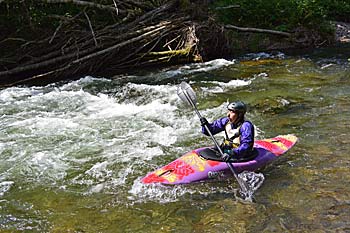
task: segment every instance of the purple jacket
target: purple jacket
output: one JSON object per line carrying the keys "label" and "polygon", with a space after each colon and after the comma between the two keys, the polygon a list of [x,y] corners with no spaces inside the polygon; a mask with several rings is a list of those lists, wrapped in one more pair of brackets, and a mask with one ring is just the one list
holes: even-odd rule
{"label": "purple jacket", "polygon": [[[237,154],[238,158],[243,158],[247,156],[249,156],[253,149],[254,139],[254,128],[253,124],[249,121],[244,121],[240,129],[240,144],[238,148],[232,150]],[[229,118],[228,117],[224,117],[219,119],[218,119],[209,124],[208,127],[212,134],[214,135],[225,130],[225,125],[229,122]],[[202,133],[208,136],[209,136],[205,128],[206,127],[202,127]],[[231,125],[232,129],[238,128],[235,124],[231,123]]]}

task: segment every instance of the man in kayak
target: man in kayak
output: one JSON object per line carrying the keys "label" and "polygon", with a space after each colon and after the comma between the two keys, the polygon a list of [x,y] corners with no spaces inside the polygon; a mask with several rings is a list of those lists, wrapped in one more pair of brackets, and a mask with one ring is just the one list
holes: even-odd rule
{"label": "man in kayak", "polygon": [[209,136],[209,135],[204,126],[206,125],[209,129],[213,135],[223,131],[225,132],[225,139],[221,146],[224,153],[222,160],[226,162],[230,161],[231,159],[238,160],[248,160],[253,156],[254,152],[253,146],[254,142],[254,125],[249,121],[245,120],[245,115],[247,108],[245,104],[241,101],[231,103],[227,106],[228,112],[227,116],[216,120],[211,123],[208,122],[206,118],[203,117],[199,120],[201,121],[202,131],[205,135]]}

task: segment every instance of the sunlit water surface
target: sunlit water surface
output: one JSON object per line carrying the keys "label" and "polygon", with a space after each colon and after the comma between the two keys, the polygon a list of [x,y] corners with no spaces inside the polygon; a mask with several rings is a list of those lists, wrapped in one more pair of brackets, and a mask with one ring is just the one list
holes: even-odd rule
{"label": "sunlit water surface", "polygon": [[[350,232],[350,207],[349,136],[348,131],[350,124],[350,48],[318,50],[303,56],[279,53],[269,54],[263,53],[251,54],[232,60],[220,59],[201,64],[178,66],[152,72],[101,79],[87,76],[75,81],[53,84],[42,87],[14,87],[0,90],[0,229],[9,231],[56,232]],[[257,126],[257,139],[292,133],[299,137],[299,142],[291,151],[257,173],[265,179],[251,201],[245,201],[236,196],[239,187],[234,179],[220,182],[199,183],[180,186],[142,185],[140,179],[149,172],[172,161],[189,150],[213,143],[200,133],[200,125],[195,112],[183,104],[176,94],[177,86],[181,81],[189,82],[197,94],[199,111],[210,120],[223,116],[227,102],[242,99],[249,105],[248,117]]]}

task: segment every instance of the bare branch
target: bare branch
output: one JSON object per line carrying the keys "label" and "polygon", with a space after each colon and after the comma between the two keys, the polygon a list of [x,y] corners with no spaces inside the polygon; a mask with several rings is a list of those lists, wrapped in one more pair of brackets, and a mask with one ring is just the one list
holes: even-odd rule
{"label": "bare branch", "polygon": [[290,33],[279,31],[265,29],[253,28],[247,28],[239,27],[232,25],[225,25],[224,28],[229,29],[233,29],[239,31],[245,32],[260,33],[272,34],[287,37],[291,37],[292,34]]}
{"label": "bare branch", "polygon": [[3,43],[7,42],[8,41],[17,41],[26,42],[26,40],[22,38],[10,38],[10,37],[5,39],[1,41],[0,40],[0,44]]}
{"label": "bare branch", "polygon": [[96,48],[98,46],[94,31],[92,27],[91,21],[90,20],[86,12],[84,10],[84,14],[87,19],[91,32],[95,43]]}
{"label": "bare branch", "polygon": [[[104,4],[99,4],[91,2],[84,1],[78,0],[40,0],[47,3],[73,3],[73,4],[87,7],[91,7],[100,9],[105,10],[115,11],[115,7],[111,6],[103,5]],[[124,11],[119,10],[119,13],[123,13],[124,14],[128,12]]]}
{"label": "bare branch", "polygon": [[240,8],[240,5],[231,5],[227,6],[217,7],[214,9],[219,10],[229,9],[236,8]]}
{"label": "bare branch", "polygon": [[49,42],[49,44],[51,44],[57,33],[60,29],[62,27],[62,23],[60,23],[58,27],[56,29],[54,33]]}
{"label": "bare branch", "polygon": [[118,16],[119,12],[117,4],[115,0],[113,0],[114,6],[116,10],[116,13]]}
{"label": "bare branch", "polygon": [[73,64],[80,63],[95,57],[98,56],[102,55],[116,49],[124,46],[131,43],[135,42],[153,34],[156,33],[161,30],[164,29],[166,24],[163,25],[151,31],[145,33],[137,37],[122,42],[108,48],[86,56],[76,60],[72,62]]}

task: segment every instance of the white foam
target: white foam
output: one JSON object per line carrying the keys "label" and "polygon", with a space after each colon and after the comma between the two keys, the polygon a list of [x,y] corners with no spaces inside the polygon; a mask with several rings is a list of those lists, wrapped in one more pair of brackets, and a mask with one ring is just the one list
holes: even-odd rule
{"label": "white foam", "polygon": [[9,191],[11,187],[14,183],[13,181],[3,181],[1,182],[0,183],[0,197],[4,195],[7,191]]}
{"label": "white foam", "polygon": [[108,169],[107,170],[108,163],[109,165],[108,161],[103,161],[105,162],[99,162],[93,165],[90,169],[85,172],[85,174],[89,175],[94,178],[97,179],[105,179],[106,177],[110,177],[112,173],[113,172]]}
{"label": "white foam", "polygon": [[[0,125],[7,131],[0,135],[0,139],[5,138],[0,144],[0,152],[7,150],[11,151],[11,160],[17,164],[17,168],[8,171],[7,177],[22,177],[40,182],[60,183],[60,187],[68,189],[70,185],[80,185],[87,186],[88,193],[103,192],[114,187],[126,185],[130,177],[146,163],[159,156],[179,156],[186,152],[186,148],[174,145],[201,137],[200,126],[196,114],[189,108],[185,109],[183,104],[177,95],[177,84],[155,85],[128,83],[118,86],[116,93],[110,94],[99,93],[95,94],[85,90],[84,85],[94,85],[94,82],[111,82],[107,80],[101,80],[90,77],[86,77],[62,86],[52,85],[46,87],[26,88],[13,88],[5,89],[0,92],[0,106],[12,106],[15,110],[11,116],[4,115]],[[233,61],[220,59],[203,64],[191,64],[190,68],[184,67],[173,73],[174,75],[185,70],[192,72],[204,71],[234,64]],[[223,89],[232,88],[243,85],[250,85],[249,81],[233,80],[227,83],[214,81],[208,86],[216,86]],[[215,108],[204,110],[203,113],[212,116],[217,116],[224,107],[220,106]],[[67,173],[77,170],[78,174],[67,181]],[[175,196],[182,195],[184,190],[180,189],[175,192]],[[208,88],[208,92],[214,91]],[[174,194],[172,190],[169,195]],[[117,163],[118,170],[115,169]]]}
{"label": "white foam", "polygon": [[[155,183],[153,184],[142,184],[140,177],[134,181],[132,186],[129,190],[128,200],[131,201],[131,204],[148,202],[150,201],[162,203],[168,203],[180,201],[184,198],[188,197],[188,195],[196,195],[199,197],[207,198],[207,196],[214,193],[227,195],[240,200],[238,194],[239,188],[236,180],[232,178],[219,182],[202,182],[187,186],[188,185],[164,185]],[[261,174],[249,173],[250,175],[247,180],[248,175],[244,175],[243,179],[247,182],[250,189],[249,194],[250,199],[246,199],[242,201],[250,202],[252,201],[253,193],[260,187],[263,182],[264,178]]]}
{"label": "white foam", "polygon": [[30,167],[32,171],[36,172],[36,176],[39,178],[40,177],[45,180],[47,179],[56,180],[54,181],[60,180],[64,178],[66,174],[66,171],[68,168],[67,164],[60,159],[62,155],[63,154],[59,154],[52,152],[54,151],[49,151],[47,152],[37,152],[33,154],[31,159],[26,162],[28,166],[29,167]]}
{"label": "white foam", "polygon": [[4,89],[0,91],[0,105],[2,101],[3,103],[10,102],[17,100],[19,100],[28,96],[30,96],[36,93],[35,89],[33,88],[26,88],[12,87],[10,88]]}
{"label": "white foam", "polygon": [[[210,81],[211,84],[215,84],[217,86],[205,87],[201,87],[202,90],[206,92],[213,93],[222,93],[228,90],[229,89],[244,86],[250,85],[251,84],[251,80],[232,80],[226,83],[224,82],[213,81]],[[208,83],[207,81],[203,81],[203,83]]]}
{"label": "white foam", "polygon": [[129,191],[130,196],[127,198],[135,203],[139,203],[151,201],[156,201],[162,203],[168,203],[177,201],[179,197],[189,193],[193,193],[194,191],[184,186],[165,186],[158,184],[142,184],[140,180],[138,179],[134,181],[133,185]]}
{"label": "white foam", "polygon": [[176,69],[177,70],[173,70],[165,71],[163,75],[167,78],[176,77],[174,76],[182,75],[186,75],[201,72],[206,72],[218,69],[222,67],[224,67],[232,65],[236,63],[236,60],[217,59],[202,63],[195,63],[187,65],[182,66]]}
{"label": "white foam", "polygon": [[192,73],[193,72],[205,72],[218,69],[222,67],[223,67],[235,64],[236,62],[236,60],[231,60],[231,61],[224,59],[214,59],[216,60],[207,61],[209,62],[195,64],[190,67]]}
{"label": "white foam", "polygon": [[258,53],[250,53],[245,55],[244,58],[247,59],[253,60],[268,59],[283,59],[285,58],[285,54],[281,52],[272,53],[260,52]]}
{"label": "white foam", "polygon": [[89,193],[98,193],[102,192],[106,185],[105,183],[100,183],[96,185],[94,185],[90,188]]}
{"label": "white foam", "polygon": [[86,76],[78,80],[74,81],[68,83],[63,85],[64,86],[59,87],[59,90],[63,91],[67,91],[78,90],[82,89],[82,86],[96,82],[111,82],[111,80],[109,79],[101,78],[97,78],[90,76]]}

